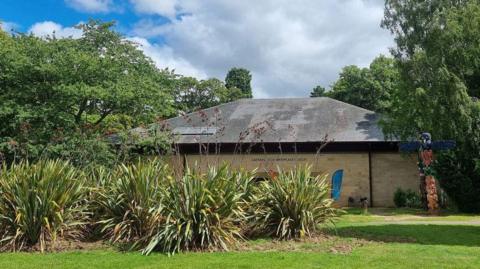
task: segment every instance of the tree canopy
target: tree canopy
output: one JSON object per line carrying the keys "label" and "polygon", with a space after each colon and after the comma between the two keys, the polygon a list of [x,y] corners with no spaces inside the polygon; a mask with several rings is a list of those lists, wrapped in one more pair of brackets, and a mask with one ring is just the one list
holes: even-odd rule
{"label": "tree canopy", "polygon": [[313,88],[311,94],[310,92],[310,97],[322,97],[326,96],[326,92],[327,93],[325,88],[319,85],[318,85]]}
{"label": "tree canopy", "polygon": [[442,0],[416,1],[386,0],[385,15],[382,25],[394,34],[397,45],[393,52],[398,63],[401,78],[398,89],[392,92],[390,109],[383,119],[384,133],[404,139],[413,139],[420,132],[426,131],[432,133],[433,139],[454,139],[457,143],[456,149],[446,153],[441,153],[433,167],[442,187],[462,211],[477,213],[480,209],[480,105],[478,101],[480,81],[480,3],[475,0]]}
{"label": "tree canopy", "polygon": [[363,68],[353,65],[344,67],[340,73],[339,78],[332,86],[331,91],[327,92],[326,95],[335,99],[349,103],[363,108],[382,113],[386,111],[390,106],[390,96],[397,86],[399,77],[398,71],[394,59],[381,55],[373,60],[368,68]]}
{"label": "tree canopy", "polygon": [[225,80],[225,84],[227,88],[235,92],[240,89],[243,98],[253,98],[251,84],[252,77],[250,73],[247,69],[234,67],[229,70],[226,76]]}
{"label": "tree canopy", "polygon": [[200,81],[195,78],[189,77],[179,77],[175,83],[174,96],[175,106],[178,110],[186,113],[210,107],[242,98],[243,95],[240,89],[235,87],[227,89],[227,88],[223,82],[214,78]]}
{"label": "tree canopy", "polygon": [[30,34],[8,34],[0,30],[0,133],[0,153],[10,161],[23,158],[34,159],[45,157],[58,157],[71,159],[83,163],[97,160],[104,163],[119,156],[106,140],[111,133],[120,133],[135,127],[152,123],[159,119],[174,116],[180,111],[188,112],[240,98],[242,94],[238,88],[227,89],[222,81],[215,79],[199,80],[178,75],[170,71],[158,69],[149,57],[145,56],[137,44],[126,39],[112,28],[113,24],[93,20],[77,26],[83,31],[80,38],[58,38],[54,35],[44,38],[37,37]]}
{"label": "tree canopy", "polygon": [[[385,17],[383,24],[397,34],[397,52],[396,57],[398,61],[401,75],[401,83],[398,90],[392,96],[392,110],[385,122],[385,130],[405,138],[414,137],[420,131],[430,131],[438,138],[452,138],[464,140],[464,134],[470,131],[473,123],[472,110],[479,102],[472,102],[472,97],[478,97],[478,88],[480,80],[479,66],[480,52],[480,6],[477,1],[427,1],[423,4],[416,5],[417,1],[387,1]],[[417,25],[415,29],[416,33],[404,29],[408,25]],[[416,15],[421,13],[421,19]]]}

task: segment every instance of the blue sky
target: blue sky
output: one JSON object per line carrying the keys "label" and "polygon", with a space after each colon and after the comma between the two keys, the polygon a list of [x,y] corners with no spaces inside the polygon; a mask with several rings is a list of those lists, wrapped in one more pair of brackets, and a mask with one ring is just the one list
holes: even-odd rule
{"label": "blue sky", "polygon": [[[101,10],[95,10],[83,9],[72,4],[76,2],[82,3],[80,1],[45,0],[0,0],[0,20],[6,22],[12,23],[17,31],[23,32],[27,32],[35,23],[47,21],[51,21],[66,26],[73,26],[82,21],[86,21],[91,18],[96,19],[100,19],[104,21],[115,21],[117,24],[116,29],[124,34],[128,34],[130,29],[140,20],[146,18],[145,14],[135,12],[133,3],[126,1],[116,1],[116,6],[111,5],[109,10],[105,11]],[[170,20],[157,14],[146,15],[158,23],[165,23]]]}
{"label": "blue sky", "polygon": [[342,66],[354,64],[366,67],[378,54],[388,54],[388,48],[394,45],[390,34],[379,26],[383,13],[383,0],[261,0],[244,0],[240,1],[224,0],[21,0],[0,0],[0,17],[4,29],[14,28],[21,32],[30,32],[41,37],[55,31],[57,36],[78,36],[82,34],[72,27],[91,18],[117,22],[116,29],[139,44],[141,49],[154,60],[158,67],[174,69],[177,73],[202,79],[213,77],[223,79],[228,69],[235,66],[247,68],[252,72],[254,97],[306,97],[314,86],[321,85],[328,88],[337,78]]}

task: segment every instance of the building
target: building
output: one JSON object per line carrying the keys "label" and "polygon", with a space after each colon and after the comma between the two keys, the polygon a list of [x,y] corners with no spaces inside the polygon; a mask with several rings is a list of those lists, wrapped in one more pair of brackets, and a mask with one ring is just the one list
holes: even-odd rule
{"label": "building", "polygon": [[162,127],[171,130],[175,135],[176,147],[184,165],[198,164],[203,170],[210,165],[218,165],[226,161],[236,168],[257,169],[259,178],[265,176],[268,172],[277,168],[290,169],[299,165],[310,164],[314,173],[331,175],[336,170],[343,169],[344,173],[340,200],[337,202],[341,206],[347,205],[350,197],[357,201],[362,197],[367,197],[372,206],[393,206],[393,195],[397,188],[417,190],[419,182],[415,156],[407,156],[398,152],[398,141],[388,140],[378,125],[379,115],[374,112],[329,98],[314,98],[262,99],[243,99],[167,120]]}

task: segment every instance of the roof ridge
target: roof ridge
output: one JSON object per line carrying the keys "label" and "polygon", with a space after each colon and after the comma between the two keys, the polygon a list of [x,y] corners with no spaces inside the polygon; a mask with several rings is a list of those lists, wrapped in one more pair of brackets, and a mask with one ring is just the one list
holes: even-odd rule
{"label": "roof ridge", "polygon": [[235,100],[237,101],[260,101],[277,100],[305,100],[320,99],[329,98],[327,97],[278,97],[274,98],[243,98]]}
{"label": "roof ridge", "polygon": [[370,113],[378,114],[377,112],[370,110],[354,105],[345,102],[329,97],[287,97],[285,98],[242,98],[232,101],[207,108],[201,109],[187,113],[184,115],[180,115],[167,119],[169,120],[181,117],[185,117],[187,115],[191,115],[200,111],[204,111],[206,112],[228,106],[238,103],[252,102],[259,101],[274,101],[297,100],[308,100],[319,99],[332,101],[358,109],[363,110]]}
{"label": "roof ridge", "polygon": [[359,106],[355,105],[326,96],[321,96],[323,97],[295,97],[275,98],[244,98],[238,99],[230,103],[236,102],[255,101],[272,101],[299,100],[306,100],[319,99],[332,101],[358,109],[360,109],[370,113],[373,113],[378,114],[377,112],[367,109],[363,108]]}
{"label": "roof ridge", "polygon": [[377,112],[367,109],[363,108],[359,106],[354,105],[346,102],[342,101],[329,97],[323,97],[321,98],[325,98],[339,103],[353,107],[359,109],[372,113],[378,114]]}

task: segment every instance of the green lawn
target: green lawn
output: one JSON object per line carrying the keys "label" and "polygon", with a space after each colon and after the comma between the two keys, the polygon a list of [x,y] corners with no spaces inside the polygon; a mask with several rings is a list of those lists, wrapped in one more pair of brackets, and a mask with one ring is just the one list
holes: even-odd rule
{"label": "green lawn", "polygon": [[[371,210],[369,215],[363,215],[357,210],[349,210],[347,215],[343,216],[335,229],[326,229],[327,237],[319,239],[300,242],[279,242],[263,239],[247,243],[239,250],[227,253],[192,253],[180,254],[170,257],[160,254],[145,256],[135,253],[123,253],[108,249],[47,254],[17,253],[0,254],[0,268],[162,268],[322,268],[480,268],[480,224],[477,224],[479,217],[475,216],[451,214],[437,217],[425,217],[420,211],[402,210]],[[462,223],[453,225],[448,222],[460,222]]]}

